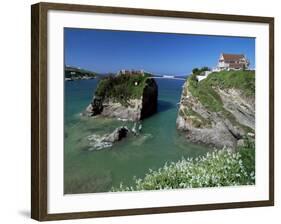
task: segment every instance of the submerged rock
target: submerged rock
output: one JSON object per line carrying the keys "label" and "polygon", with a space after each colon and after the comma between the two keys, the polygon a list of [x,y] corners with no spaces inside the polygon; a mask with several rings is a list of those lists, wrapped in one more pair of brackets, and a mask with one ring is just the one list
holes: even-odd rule
{"label": "submerged rock", "polygon": [[141,146],[143,144],[147,141],[153,139],[153,138],[152,134],[148,133],[146,134],[144,134],[140,135],[136,138],[132,144],[136,146]]}
{"label": "submerged rock", "polygon": [[88,140],[90,141],[90,146],[92,147],[88,150],[100,150],[106,148],[112,147],[114,143],[121,140],[126,137],[129,132],[129,129],[125,126],[117,128],[111,133],[107,134],[101,136],[96,134],[95,134],[88,136]]}

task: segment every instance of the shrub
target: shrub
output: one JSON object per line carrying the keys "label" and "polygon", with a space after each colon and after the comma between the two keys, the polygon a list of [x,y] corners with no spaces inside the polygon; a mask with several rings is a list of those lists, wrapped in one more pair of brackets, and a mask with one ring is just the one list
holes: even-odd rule
{"label": "shrub", "polygon": [[[148,190],[171,189],[187,188],[210,187],[244,185],[250,185],[255,183],[254,156],[249,156],[254,153],[254,149],[242,149],[246,151],[233,152],[227,149],[223,149],[218,151],[216,150],[211,153],[208,153],[204,156],[200,156],[194,159],[192,158],[184,158],[177,162],[166,163],[163,167],[157,170],[150,170],[143,179],[139,179],[135,178],[135,186],[124,186],[121,182],[119,188],[112,188],[112,191],[135,191]],[[247,166],[243,163],[247,161]],[[244,158],[245,154],[247,158]]]}
{"label": "shrub", "polygon": [[246,136],[245,138],[244,136],[244,141],[245,143],[243,147],[238,147],[240,155],[241,153],[241,158],[245,167],[247,173],[250,173],[255,172],[255,143],[254,139],[252,139]]}
{"label": "shrub", "polygon": [[192,71],[193,74],[195,74],[199,72],[199,69],[198,68],[194,68]]}
{"label": "shrub", "polygon": [[96,90],[95,95],[103,99],[108,97],[113,99],[119,102],[123,105],[127,105],[129,99],[138,99],[142,96],[143,92],[143,90],[149,80],[147,75],[137,74],[122,74],[124,75],[114,76],[110,76],[100,80]]}
{"label": "shrub", "polygon": [[211,69],[209,67],[205,66],[201,68],[201,72],[206,71],[210,71]]}

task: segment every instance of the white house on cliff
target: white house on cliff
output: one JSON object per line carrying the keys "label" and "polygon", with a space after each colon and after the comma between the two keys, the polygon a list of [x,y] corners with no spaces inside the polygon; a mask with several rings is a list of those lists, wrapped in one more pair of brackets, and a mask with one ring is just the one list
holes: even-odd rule
{"label": "white house on cliff", "polygon": [[228,54],[222,53],[219,58],[217,68],[217,70],[237,70],[248,69],[249,65],[249,61],[248,60],[245,56],[244,54]]}
{"label": "white house on cliff", "polygon": [[208,71],[205,71],[198,75],[197,76],[197,80],[200,81],[208,77],[209,74],[213,72],[218,72],[224,70],[228,70],[226,71],[232,70],[236,70],[249,69],[249,64],[250,64],[248,60],[245,56],[244,54],[230,54],[222,53],[219,57],[218,63],[216,67]]}

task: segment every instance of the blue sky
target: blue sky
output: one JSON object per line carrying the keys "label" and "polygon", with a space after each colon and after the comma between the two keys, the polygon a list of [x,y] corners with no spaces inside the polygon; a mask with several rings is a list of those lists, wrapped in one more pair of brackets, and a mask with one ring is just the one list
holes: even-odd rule
{"label": "blue sky", "polygon": [[234,53],[245,54],[250,61],[250,67],[255,69],[255,38],[250,38],[215,36],[157,33],[118,31],[69,28],[64,28],[65,48],[65,64],[80,67],[101,73],[116,72],[122,69],[141,69],[158,74],[185,75],[189,74],[193,68],[205,66],[212,67],[216,65],[220,53]]}

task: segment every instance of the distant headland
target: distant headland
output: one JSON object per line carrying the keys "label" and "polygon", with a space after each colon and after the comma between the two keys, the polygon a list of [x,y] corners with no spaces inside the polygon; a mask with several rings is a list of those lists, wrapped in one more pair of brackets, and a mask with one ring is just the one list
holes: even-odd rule
{"label": "distant headland", "polygon": [[96,78],[97,74],[95,72],[84,69],[78,67],[70,66],[65,66],[64,75],[65,81],[71,81],[85,79],[91,79]]}

